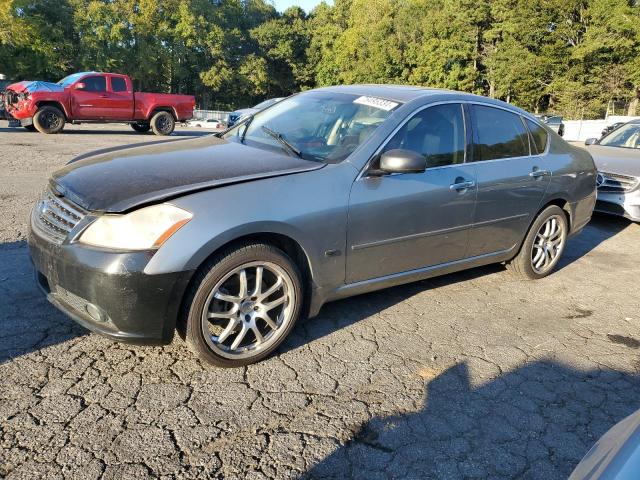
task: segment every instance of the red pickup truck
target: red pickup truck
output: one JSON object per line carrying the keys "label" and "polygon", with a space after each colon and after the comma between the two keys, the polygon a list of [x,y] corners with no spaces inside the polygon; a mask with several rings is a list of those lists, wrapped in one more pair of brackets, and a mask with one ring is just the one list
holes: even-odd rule
{"label": "red pickup truck", "polygon": [[177,121],[181,122],[192,118],[196,100],[193,96],[183,95],[134,92],[131,80],[128,76],[114,73],[82,72],[68,76],[56,83],[37,81],[24,81],[9,85],[3,95],[5,107],[8,114],[19,121],[24,128],[50,134],[61,132],[66,122],[77,123],[106,123],[110,122],[129,123],[135,131],[145,133],[151,129],[157,135],[168,135],[172,133]]}

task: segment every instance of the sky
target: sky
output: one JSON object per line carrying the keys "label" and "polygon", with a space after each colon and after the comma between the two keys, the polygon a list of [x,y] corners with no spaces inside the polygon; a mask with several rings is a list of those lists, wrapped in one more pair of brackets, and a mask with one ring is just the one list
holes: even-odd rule
{"label": "sky", "polygon": [[[293,5],[299,6],[304,9],[307,13],[311,11],[315,6],[322,2],[320,0],[272,0],[277,10],[281,12],[285,10],[289,7]],[[334,2],[331,0],[324,0],[331,5]]]}

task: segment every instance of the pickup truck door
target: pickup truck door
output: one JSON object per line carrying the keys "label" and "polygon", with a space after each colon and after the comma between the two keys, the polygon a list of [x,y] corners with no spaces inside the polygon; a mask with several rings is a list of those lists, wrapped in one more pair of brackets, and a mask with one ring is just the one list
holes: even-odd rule
{"label": "pickup truck door", "polygon": [[110,118],[110,101],[107,90],[106,79],[105,75],[96,75],[82,78],[72,89],[70,94],[73,119],[78,119],[97,120]]}
{"label": "pickup truck door", "polygon": [[107,93],[110,105],[110,117],[114,120],[131,120],[134,116],[134,97],[132,85],[125,77],[112,75],[108,77],[110,81],[109,90]]}

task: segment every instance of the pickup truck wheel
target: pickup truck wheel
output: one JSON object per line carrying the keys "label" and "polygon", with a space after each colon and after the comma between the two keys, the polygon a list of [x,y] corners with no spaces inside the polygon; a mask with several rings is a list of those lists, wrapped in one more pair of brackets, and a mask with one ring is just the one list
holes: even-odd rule
{"label": "pickup truck wheel", "polygon": [[135,131],[140,133],[144,133],[148,132],[151,128],[150,124],[146,122],[139,122],[135,123],[132,123],[131,126]]}
{"label": "pickup truck wheel", "polygon": [[175,127],[175,121],[173,117],[169,112],[162,111],[155,114],[152,118],[150,124],[153,131],[155,135],[161,135],[159,136],[169,135],[172,133]]}
{"label": "pickup truck wheel", "polygon": [[63,130],[65,123],[65,118],[63,113],[58,108],[51,106],[44,106],[36,112],[33,118],[34,126],[39,132],[47,134],[56,134]]}

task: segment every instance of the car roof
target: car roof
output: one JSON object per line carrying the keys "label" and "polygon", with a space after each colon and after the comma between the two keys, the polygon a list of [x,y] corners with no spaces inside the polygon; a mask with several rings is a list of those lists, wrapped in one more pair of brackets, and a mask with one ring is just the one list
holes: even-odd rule
{"label": "car roof", "polygon": [[446,93],[456,94],[460,92],[442,89],[421,87],[417,86],[372,84],[357,84],[353,85],[331,86],[317,89],[315,91],[329,91],[338,93],[342,93],[380,97],[401,102],[406,102],[428,95]]}
{"label": "car roof", "polygon": [[445,89],[427,87],[403,85],[388,84],[356,84],[349,85],[322,87],[311,91],[323,91],[341,93],[364,96],[373,96],[395,101],[405,103],[418,99],[432,96],[445,97],[451,97],[451,100],[470,101],[478,101],[485,104],[500,106],[531,118],[535,118],[532,114],[512,104],[510,104],[491,98],[468,93]]}

